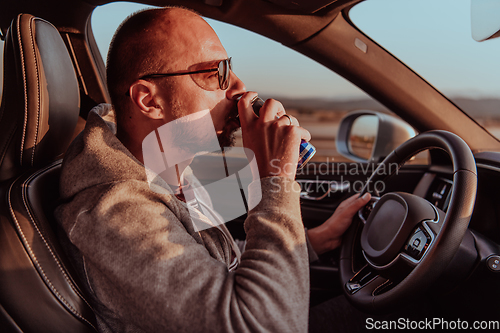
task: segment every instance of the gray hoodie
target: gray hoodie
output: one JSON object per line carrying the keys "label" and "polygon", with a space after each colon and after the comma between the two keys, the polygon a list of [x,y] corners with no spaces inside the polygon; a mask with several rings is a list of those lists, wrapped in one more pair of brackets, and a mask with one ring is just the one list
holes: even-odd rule
{"label": "gray hoodie", "polygon": [[[159,178],[148,184],[145,168],[118,140],[109,126],[97,113],[91,111],[84,130],[71,145],[65,156],[61,176],[61,189],[62,203],[56,210],[56,216],[70,242],[65,246],[84,282],[96,313],[100,330],[109,332],[307,332],[309,292],[309,267],[304,228],[301,221],[299,198],[300,186],[290,179],[275,177],[261,179],[262,200],[248,215],[244,225],[247,236],[246,246],[237,269],[229,273],[228,266],[231,260],[231,245],[218,227],[195,232],[186,204],[175,197],[168,185]],[[190,182],[196,182],[195,178],[187,172]]]}

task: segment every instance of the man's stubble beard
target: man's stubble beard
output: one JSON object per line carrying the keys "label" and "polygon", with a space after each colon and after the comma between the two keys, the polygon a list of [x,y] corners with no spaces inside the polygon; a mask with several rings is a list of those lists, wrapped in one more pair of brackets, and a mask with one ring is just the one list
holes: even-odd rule
{"label": "man's stubble beard", "polygon": [[220,147],[223,149],[227,148],[234,147],[236,140],[235,133],[238,129],[229,130],[229,129],[224,128],[222,133],[221,134],[217,136],[219,143]]}
{"label": "man's stubble beard", "polygon": [[[180,149],[191,153],[194,155],[201,152],[212,152],[213,148],[209,143],[213,142],[213,136],[209,133],[203,133],[189,123],[180,123],[173,127],[172,139],[174,146]],[[221,133],[216,136],[221,150],[227,148],[234,147],[236,140],[235,133],[238,129],[230,126],[229,121],[227,121]],[[219,150],[214,152],[220,152]]]}
{"label": "man's stubble beard", "polygon": [[[174,129],[173,138],[175,146],[190,153],[195,154],[202,152],[211,152],[213,146],[208,145],[212,139],[211,135],[207,133],[203,134],[195,128],[187,123],[183,123],[179,126],[175,126]],[[236,140],[235,133],[240,128],[233,128],[230,123],[234,119],[238,113],[237,104],[235,103],[232,109],[226,118],[222,133],[217,135],[218,142],[221,150],[214,152],[219,154],[223,149],[234,147]],[[175,118],[182,117],[182,105],[179,103],[169,105]]]}
{"label": "man's stubble beard", "polygon": [[239,128],[235,128],[231,129],[231,123],[237,118],[238,114],[238,109],[236,101],[231,110],[225,120],[225,125],[221,134],[217,136],[218,138],[219,144],[222,149],[227,148],[234,147],[236,142],[235,133]]}

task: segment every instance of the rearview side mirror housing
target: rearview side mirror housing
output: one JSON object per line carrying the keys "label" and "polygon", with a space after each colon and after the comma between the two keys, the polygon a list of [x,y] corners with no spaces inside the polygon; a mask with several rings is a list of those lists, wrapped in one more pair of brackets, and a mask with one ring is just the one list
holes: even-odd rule
{"label": "rearview side mirror housing", "polygon": [[500,37],[500,1],[496,0],[471,0],[471,30],[473,39],[479,42],[494,38]]}
{"label": "rearview side mirror housing", "polygon": [[404,142],[413,137],[418,133],[407,123],[391,115],[374,111],[364,110],[351,112],[341,120],[338,131],[336,141],[336,146],[339,153],[353,161],[365,163],[370,162],[379,162],[397,147]]}

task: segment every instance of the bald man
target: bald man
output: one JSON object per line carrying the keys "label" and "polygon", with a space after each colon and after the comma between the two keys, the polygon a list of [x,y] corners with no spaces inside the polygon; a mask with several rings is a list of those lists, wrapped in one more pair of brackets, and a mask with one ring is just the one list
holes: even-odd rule
{"label": "bald man", "polygon": [[[55,213],[69,240],[67,250],[77,267],[96,313],[99,329],[105,332],[303,332],[307,331],[309,296],[309,258],[311,252],[322,253],[337,247],[355,212],[368,202],[370,196],[349,198],[321,227],[308,230],[309,252],[300,213],[299,195],[300,187],[295,181],[295,168],[286,167],[297,163],[300,139],[310,140],[310,134],[292,117],[283,117],[285,111],[279,101],[267,100],[258,117],[252,112],[251,101],[258,94],[247,91],[242,81],[232,72],[228,56],[212,28],[198,14],[179,8],[144,10],[128,18],[116,32],[108,55],[107,79],[112,105],[100,105],[89,114],[85,129],[66,152],[61,177],[61,194],[63,203]],[[194,219],[211,223],[211,218],[189,205],[191,198],[211,209],[210,200],[189,168],[192,157],[175,164],[170,173],[151,176],[152,170],[144,165],[147,138],[174,122],[186,119],[209,119],[220,147],[231,146],[240,123],[234,120],[239,113],[244,146],[254,152],[253,187],[262,199],[249,212],[244,226],[247,236],[245,248],[242,254],[224,224],[205,229],[195,228]],[[200,130],[189,130],[189,122],[182,139],[199,144],[202,151],[205,137]],[[112,113],[117,124],[105,122]]]}

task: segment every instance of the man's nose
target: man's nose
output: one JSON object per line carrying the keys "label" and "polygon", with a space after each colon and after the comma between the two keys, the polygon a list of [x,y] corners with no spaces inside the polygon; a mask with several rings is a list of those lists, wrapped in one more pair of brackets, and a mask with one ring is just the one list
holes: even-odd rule
{"label": "man's nose", "polygon": [[246,92],[246,88],[244,83],[231,71],[230,74],[230,84],[226,92],[226,97],[229,99],[235,99],[242,94]]}

